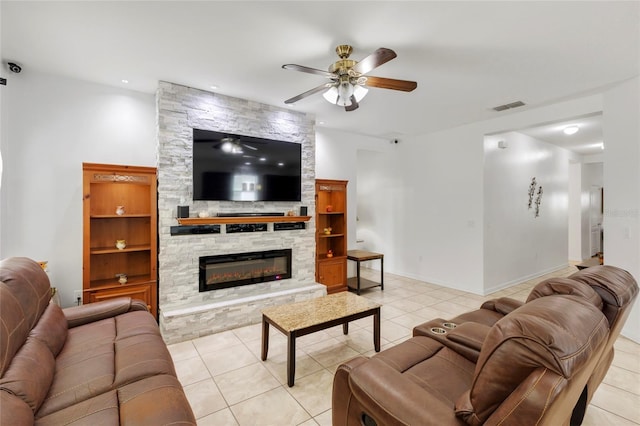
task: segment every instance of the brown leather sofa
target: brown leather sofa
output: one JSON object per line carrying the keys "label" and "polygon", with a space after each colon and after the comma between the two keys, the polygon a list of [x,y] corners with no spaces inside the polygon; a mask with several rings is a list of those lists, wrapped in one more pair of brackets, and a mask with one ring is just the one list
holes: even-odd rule
{"label": "brown leather sofa", "polygon": [[179,382],[169,353],[160,335],[157,324],[144,303],[124,297],[107,301],[63,309],[50,302],[51,292],[48,276],[35,261],[25,258],[9,258],[0,262],[0,425],[196,425],[194,415]]}
{"label": "brown leather sofa", "polygon": [[416,327],[412,338],[371,358],[358,357],[343,364],[337,369],[334,379],[332,412],[334,425],[493,425],[557,425],[580,424],[588,402],[604,377],[613,357],[613,345],[638,293],[637,282],[625,271],[610,265],[583,270],[569,277],[543,281],[534,288],[525,303],[510,298],[500,298],[486,302],[478,309],[447,320],[438,318]]}

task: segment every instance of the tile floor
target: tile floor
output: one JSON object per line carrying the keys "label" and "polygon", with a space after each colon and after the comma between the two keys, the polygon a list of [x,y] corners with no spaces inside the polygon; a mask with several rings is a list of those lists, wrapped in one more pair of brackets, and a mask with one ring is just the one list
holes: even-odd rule
{"label": "tile floor", "polygon": [[[359,354],[373,355],[372,318],[368,317],[350,324],[349,334],[345,337],[340,326],[299,338],[297,344],[295,387],[289,388],[286,384],[286,337],[271,327],[269,355],[266,362],[260,361],[261,325],[257,324],[175,344],[169,346],[178,375],[200,425],[305,425],[331,425],[331,397],[333,374],[340,363]],[[382,293],[379,288],[367,290],[362,295],[382,303],[381,342],[383,350],[410,337],[412,328],[418,324],[437,317],[448,318],[478,307],[487,299],[503,296],[524,300],[536,283],[550,276],[567,276],[577,270],[571,266],[552,274],[528,281],[484,297],[390,274],[385,274],[385,289]],[[615,344],[616,354],[609,372],[597,391],[586,413],[583,425],[598,426],[640,425],[640,345],[622,337]],[[374,280],[379,272],[363,270],[363,274],[370,273]]]}

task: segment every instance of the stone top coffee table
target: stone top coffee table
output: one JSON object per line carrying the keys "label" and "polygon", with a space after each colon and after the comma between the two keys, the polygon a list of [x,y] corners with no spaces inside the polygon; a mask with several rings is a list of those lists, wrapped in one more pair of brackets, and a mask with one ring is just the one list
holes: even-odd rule
{"label": "stone top coffee table", "polygon": [[287,370],[288,386],[292,388],[294,384],[295,368],[295,342],[296,338],[341,324],[343,325],[343,333],[347,335],[349,322],[372,315],[374,328],[373,338],[375,351],[380,352],[380,305],[367,299],[345,291],[306,301],[266,308],[262,312],[262,361],[267,359],[269,339],[269,323],[286,335],[288,339]]}

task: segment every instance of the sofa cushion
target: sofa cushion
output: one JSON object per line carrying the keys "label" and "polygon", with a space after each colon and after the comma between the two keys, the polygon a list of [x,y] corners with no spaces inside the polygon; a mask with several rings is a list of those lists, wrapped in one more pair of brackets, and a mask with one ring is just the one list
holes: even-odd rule
{"label": "sofa cushion", "polygon": [[[164,342],[159,335],[149,334],[144,334],[123,339],[120,339],[115,342],[115,361],[116,369],[114,381],[114,387],[119,387],[127,384],[153,375],[164,374],[176,375],[170,354]],[[152,317],[148,313],[147,316]]]}
{"label": "sofa cushion", "polygon": [[48,347],[42,342],[33,338],[28,338],[13,359],[7,370],[0,380],[0,389],[4,391],[8,391],[24,400],[30,407],[35,412],[39,409],[44,400],[48,390],[53,380],[55,364],[53,356]]}
{"label": "sofa cushion", "polygon": [[6,371],[13,357],[24,343],[27,337],[47,307],[51,298],[50,282],[47,275],[35,261],[27,258],[11,258],[0,261],[0,310],[2,314],[0,318],[0,347],[4,349],[0,353],[0,376]]}
{"label": "sofa cushion", "polygon": [[68,407],[39,418],[35,422],[35,426],[48,426],[71,425],[83,426],[88,425],[116,425],[120,424],[117,392],[113,390],[101,394]]}
{"label": "sofa cushion", "polygon": [[[133,426],[146,425],[196,425],[196,422],[180,383],[174,376],[166,375],[156,375],[130,384],[117,390],[120,409],[120,424]],[[161,411],[158,407],[162,407]]]}
{"label": "sofa cushion", "polygon": [[459,354],[433,339],[421,336],[417,336],[406,341],[402,344],[388,349],[372,357],[372,359],[385,363],[402,374],[407,379],[415,383],[419,386],[433,393],[434,397],[440,400],[452,409],[458,396],[470,387],[474,370],[474,364]]}
{"label": "sofa cushion", "polygon": [[132,311],[134,312],[129,312],[124,315],[119,315],[115,317],[116,325],[116,340],[126,339],[133,336],[139,336],[145,334],[155,335],[156,336],[161,337],[158,325],[152,315],[150,315],[148,311]]}
{"label": "sofa cushion", "polygon": [[40,320],[30,333],[30,336],[45,343],[55,358],[59,354],[66,341],[67,335],[67,322],[61,308],[57,304],[50,303],[42,316]]}
{"label": "sofa cushion", "polygon": [[17,396],[12,394],[8,391],[0,390],[0,425],[31,425],[34,421],[34,415],[32,410],[26,402]]}
{"label": "sofa cushion", "polygon": [[55,372],[55,377],[45,401],[36,417],[42,417],[112,389],[115,372],[114,342],[115,336],[115,320],[111,318],[69,329],[66,343],[56,359]]}

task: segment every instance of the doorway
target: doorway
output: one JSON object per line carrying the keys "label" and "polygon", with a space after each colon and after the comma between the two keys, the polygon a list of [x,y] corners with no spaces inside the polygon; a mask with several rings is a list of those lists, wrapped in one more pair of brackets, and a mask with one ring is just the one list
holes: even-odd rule
{"label": "doorway", "polygon": [[603,228],[602,224],[603,220],[603,187],[592,185],[590,189],[589,217],[590,241],[590,256],[592,257],[598,255],[603,252]]}

